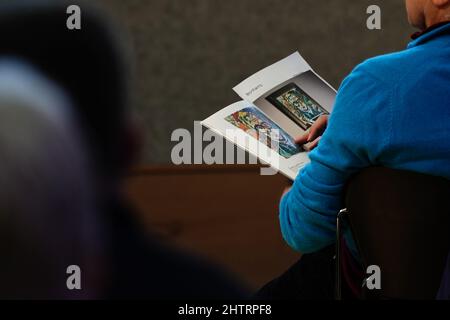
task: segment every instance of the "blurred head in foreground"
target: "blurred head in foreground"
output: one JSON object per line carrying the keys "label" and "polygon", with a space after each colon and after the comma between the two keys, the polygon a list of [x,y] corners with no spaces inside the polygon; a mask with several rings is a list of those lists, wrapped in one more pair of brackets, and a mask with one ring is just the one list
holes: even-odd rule
{"label": "blurred head in foreground", "polygon": [[[104,262],[111,253],[105,246],[115,237],[109,222],[120,201],[121,178],[134,157],[135,148],[133,130],[127,114],[128,82],[126,51],[119,37],[120,32],[103,16],[86,2],[78,1],[82,9],[82,30],[68,30],[66,23],[68,16],[66,9],[72,3],[64,0],[19,0],[0,3],[0,140],[0,160],[2,167],[0,174],[0,260],[5,263],[0,264],[0,298],[91,298],[105,293],[106,288],[100,284],[113,264]],[[82,290],[79,296],[66,288],[67,268],[70,264],[80,266],[82,273]]]}
{"label": "blurred head in foreground", "polygon": [[[79,132],[71,114],[70,105],[64,92],[34,69],[21,61],[8,59],[0,59],[0,162],[2,166],[0,173],[0,272],[0,298],[70,298],[73,293],[66,288],[66,270],[69,265],[78,265],[83,270],[92,270],[95,259],[92,258],[97,242],[94,235],[94,202],[92,196],[92,177]],[[87,297],[95,294],[95,290],[88,281],[83,283],[87,286],[83,294]],[[86,265],[88,257],[91,265]]]}
{"label": "blurred head in foreground", "polygon": [[[4,164],[0,176],[0,260],[8,262],[0,265],[0,298],[92,298],[199,298],[236,297],[241,294],[241,289],[215,268],[197,259],[161,245],[149,235],[133,214],[121,192],[124,174],[136,156],[138,150],[132,123],[127,112],[129,88],[129,61],[118,29],[114,28],[94,10],[77,0],[82,9],[82,29],[76,31],[66,28],[66,8],[70,3],[64,0],[32,1],[17,0],[0,6],[0,59],[6,61],[0,73],[0,84],[6,88],[0,92],[0,163]],[[82,292],[78,295],[66,287],[68,265],[79,265],[82,271]],[[26,63],[10,62],[12,57]]]}
{"label": "blurred head in foreground", "polygon": [[114,27],[108,18],[103,16],[100,11],[92,8],[90,1],[76,1],[81,9],[81,30],[68,30],[67,21],[69,16],[66,12],[68,7],[72,2],[64,0],[16,0],[0,3],[0,56],[14,56],[28,62],[43,74],[64,89],[72,103],[75,117],[86,136],[87,147],[92,158],[95,170],[104,191],[115,186],[120,175],[128,165],[131,152],[128,134],[129,130],[127,113],[129,66],[126,61],[127,51],[126,41],[122,40],[120,29]]}

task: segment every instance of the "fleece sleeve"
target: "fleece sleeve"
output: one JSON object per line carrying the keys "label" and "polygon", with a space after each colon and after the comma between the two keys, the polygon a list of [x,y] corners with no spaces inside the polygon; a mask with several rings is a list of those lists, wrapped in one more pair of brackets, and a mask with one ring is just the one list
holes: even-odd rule
{"label": "fleece sleeve", "polygon": [[390,140],[392,128],[392,89],[374,76],[363,65],[356,68],[343,82],[338,92],[334,108],[329,120],[328,126],[317,148],[310,153],[310,162],[298,175],[291,190],[282,199],[280,205],[280,226],[285,241],[294,249],[303,253],[308,253],[317,251],[333,243],[335,239],[337,213],[344,207],[344,194],[346,182],[352,174],[368,166],[380,164],[380,159]]}

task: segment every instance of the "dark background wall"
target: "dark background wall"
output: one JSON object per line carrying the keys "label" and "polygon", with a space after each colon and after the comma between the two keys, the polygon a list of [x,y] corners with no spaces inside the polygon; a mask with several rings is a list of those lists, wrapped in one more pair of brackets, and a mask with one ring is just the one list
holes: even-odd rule
{"label": "dark background wall", "polygon": [[[413,31],[407,24],[404,1],[396,0],[241,0],[95,0],[103,7],[123,26],[129,34],[134,48],[136,71],[136,100],[133,107],[144,133],[145,144],[142,163],[170,163],[170,152],[173,144],[170,140],[171,132],[177,128],[193,129],[193,121],[202,119],[238,99],[231,88],[249,75],[297,50],[302,54],[318,73],[336,87],[355,65],[372,56],[403,49],[409,40],[408,36]],[[369,31],[366,27],[366,8],[373,3],[382,8],[382,30]]]}

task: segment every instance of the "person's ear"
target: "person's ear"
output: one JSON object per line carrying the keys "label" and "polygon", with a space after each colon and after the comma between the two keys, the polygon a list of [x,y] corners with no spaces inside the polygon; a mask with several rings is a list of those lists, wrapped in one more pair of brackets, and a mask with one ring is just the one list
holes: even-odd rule
{"label": "person's ear", "polygon": [[450,4],[450,0],[432,0],[433,5],[439,8],[445,7],[446,6]]}

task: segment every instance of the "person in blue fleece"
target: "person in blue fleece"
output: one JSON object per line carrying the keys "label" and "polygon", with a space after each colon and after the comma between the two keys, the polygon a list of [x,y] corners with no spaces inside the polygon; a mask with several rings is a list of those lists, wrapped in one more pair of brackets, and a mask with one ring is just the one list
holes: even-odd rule
{"label": "person in blue fleece", "polygon": [[[334,251],[329,247],[335,243],[337,213],[344,207],[343,199],[345,186],[351,176],[366,167],[379,166],[412,171],[450,178],[450,0],[405,0],[410,23],[422,31],[414,35],[406,50],[369,59],[356,67],[340,86],[331,118],[322,117],[307,134],[297,141],[301,144],[312,142],[313,149],[310,154],[310,163],[299,174],[290,190],[283,195],[280,205],[280,224],[284,239],[292,248],[304,254],[301,260],[283,276],[275,280],[260,291],[260,297],[320,298],[332,298],[332,287],[327,287],[326,280],[332,278],[332,266],[321,267],[320,259],[331,261]],[[357,254],[351,235],[345,237],[348,248],[353,255]]]}

